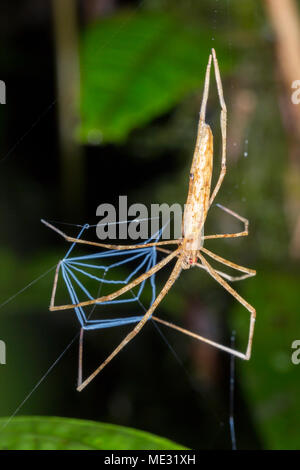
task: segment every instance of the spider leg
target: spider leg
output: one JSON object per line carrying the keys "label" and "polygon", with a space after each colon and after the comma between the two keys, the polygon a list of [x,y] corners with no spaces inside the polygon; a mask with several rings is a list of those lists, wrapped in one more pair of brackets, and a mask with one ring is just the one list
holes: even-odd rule
{"label": "spider leg", "polygon": [[[69,304],[57,306],[53,305],[54,303],[54,295],[51,300],[50,309],[51,311],[64,310],[73,308],[78,307],[82,307],[94,304],[99,303],[110,301],[118,297],[140,284],[146,279],[150,277],[171,261],[181,250],[181,247],[180,247],[174,251],[150,269],[145,273],[141,275],[131,282],[125,286],[119,289],[111,294],[90,300],[81,302],[77,304]],[[53,292],[55,293],[56,289],[57,280],[59,265],[55,276]]]}
{"label": "spider leg", "polygon": [[[248,268],[242,268],[246,270],[247,274],[249,270],[251,273],[240,276],[232,276],[219,270],[216,270],[217,273],[224,278],[232,282],[237,281],[243,280],[256,274],[256,271],[252,270]],[[206,271],[208,271],[206,267],[203,265],[199,263],[195,263],[195,266],[202,269]],[[167,249],[163,248],[157,248],[158,251],[165,253],[171,253],[171,251]],[[237,269],[238,265],[234,265],[234,263],[231,263],[230,266]],[[226,261],[228,260],[224,260],[222,257],[222,260]],[[218,261],[221,257],[217,257],[219,258]],[[227,263],[223,263],[221,264],[225,264]],[[202,249],[204,252],[203,248]]]}
{"label": "spider leg", "polygon": [[50,304],[50,311],[54,306],[54,304],[57,287],[58,277],[61,264],[61,260],[57,265],[56,270],[53,285],[51,297]]}
{"label": "spider leg", "polygon": [[66,234],[54,226],[43,219],[40,219],[42,223],[56,232],[60,235],[67,241],[71,243],[84,244],[108,249],[123,250],[131,250],[141,248],[152,247],[162,245],[178,244],[183,240],[167,240],[163,241],[144,244],[128,245],[115,245],[95,242],[76,238],[71,237]]}
{"label": "spider leg", "polygon": [[151,316],[153,317],[151,318],[157,322],[176,330],[193,338],[206,343],[212,346],[222,350],[238,357],[242,359],[245,359],[245,355],[242,353],[231,348],[227,347],[209,339],[195,333],[189,330],[185,329],[167,321],[161,319],[155,316]]}
{"label": "spider leg", "polygon": [[208,98],[210,79],[210,73],[212,56],[210,53],[206,71],[205,79],[203,96],[201,105],[200,114],[200,120],[199,124],[201,125],[205,120],[206,113],[206,109]]}
{"label": "spider leg", "polygon": [[218,62],[216,56],[215,50],[212,48],[212,53],[214,65],[215,75],[217,86],[219,98],[221,109],[220,122],[221,126],[222,144],[221,171],[217,182],[213,192],[210,198],[209,206],[211,206],[213,201],[215,198],[220,188],[226,173],[226,154],[227,134],[226,130],[227,124],[227,110],[226,105],[224,100],[222,84],[220,74]]}
{"label": "spider leg", "polygon": [[78,367],[78,377],[77,386],[80,386],[82,382],[82,366],[83,348],[83,338],[84,330],[82,327],[80,331],[79,344],[79,348]]}
{"label": "spider leg", "polygon": [[[239,271],[246,273],[244,276],[240,276],[234,279],[236,280],[240,280],[255,276],[256,275],[256,271],[252,269],[244,267],[225,259],[219,256],[203,247],[200,250],[210,257],[224,265],[228,266]],[[228,279],[231,280],[233,279]]]}
{"label": "spider leg", "polygon": [[204,239],[208,239],[227,238],[233,238],[245,236],[248,236],[249,232],[248,231],[249,225],[249,221],[235,212],[231,210],[220,204],[216,204],[216,206],[244,223],[244,230],[241,232],[232,233],[228,234],[216,234],[204,236]]}
{"label": "spider leg", "polygon": [[[206,260],[199,251],[198,255],[201,261],[206,267],[211,276],[220,284],[237,300],[250,312],[250,321],[248,341],[246,352],[243,356],[243,359],[249,360],[251,355],[252,343],[255,323],[256,315],[256,311],[253,306],[252,306],[242,297],[223,279],[221,277],[212,267]],[[234,354],[234,352],[231,353]]]}
{"label": "spider leg", "polygon": [[233,289],[222,279],[217,271],[212,268],[202,255],[198,254],[204,266],[214,279],[218,282],[230,293],[251,313],[249,333],[248,343],[246,353],[242,353],[232,348],[228,347],[204,337],[193,332],[166,321],[154,316],[152,318],[153,320],[178,331],[189,336],[206,343],[217,348],[242,359],[246,360],[250,359],[252,343],[256,313],[255,309],[249,304]]}
{"label": "spider leg", "polygon": [[[123,340],[114,350],[107,358],[87,379],[78,386],[77,390],[82,391],[96,376],[127,344],[136,336],[156,309],[159,304],[163,299],[166,295],[175,282],[179,275],[181,271],[182,267],[182,261],[184,254],[183,252],[178,259],[165,285],[151,306],[140,321],[135,327]],[[176,256],[175,253],[174,251],[174,256]]]}

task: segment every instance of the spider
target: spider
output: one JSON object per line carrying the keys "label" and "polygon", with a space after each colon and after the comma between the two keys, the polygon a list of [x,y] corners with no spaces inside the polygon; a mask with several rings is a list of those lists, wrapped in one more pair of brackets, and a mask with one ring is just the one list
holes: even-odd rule
{"label": "spider", "polygon": [[[184,211],[182,229],[182,238],[176,240],[158,241],[144,244],[126,245],[114,245],[96,242],[70,237],[47,222],[42,220],[44,224],[58,233],[67,241],[73,243],[90,245],[111,250],[134,250],[153,247],[157,250],[166,254],[166,257],[123,287],[108,295],[81,302],[58,306],[54,304],[59,270],[61,262],[57,266],[53,287],[50,307],[50,311],[64,310],[112,301],[144,282],[173,260],[177,261],[165,284],[144,315],[137,320],[137,324],[113,351],[89,377],[82,382],[82,329],[80,334],[78,391],[82,391],[110,361],[138,334],[150,318],[160,323],[245,360],[250,360],[256,314],[256,310],[225,281],[238,281],[255,275],[256,271],[236,264],[215,254],[204,247],[204,241],[209,239],[234,238],[248,235],[248,220],[222,205],[216,204],[219,208],[242,222],[244,226],[242,231],[235,233],[204,235],[204,226],[208,212],[222,184],[226,171],[226,137],[227,113],[218,63],[214,49],[211,50],[206,71],[203,96],[201,105],[196,144],[189,176],[189,187],[187,200]],[[244,353],[218,343],[153,315],[159,305],[170,290],[182,271],[196,266],[206,271],[213,278],[250,312],[250,321],[247,346]],[[206,109],[210,83],[210,71],[213,59],[215,75],[221,111],[220,117],[222,142],[221,171],[214,189],[211,193],[211,184],[213,160],[213,135],[210,127],[205,121]],[[220,271],[215,270],[207,261],[206,256],[245,274],[234,277]],[[171,251],[163,247],[163,245],[176,245],[175,250]]]}

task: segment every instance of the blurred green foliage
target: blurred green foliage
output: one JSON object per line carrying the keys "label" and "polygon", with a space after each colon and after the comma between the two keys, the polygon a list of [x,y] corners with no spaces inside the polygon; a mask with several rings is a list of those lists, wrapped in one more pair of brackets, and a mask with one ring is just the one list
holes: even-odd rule
{"label": "blurred green foliage", "polygon": [[[129,12],[118,14],[88,26],[82,37],[81,50],[81,71],[82,81],[81,104],[81,123],[77,133],[82,143],[92,143],[124,142],[131,130],[144,125],[154,118],[169,110],[183,98],[190,91],[199,88],[204,79],[205,68],[211,46],[207,33],[203,28],[194,28],[169,15],[141,12],[134,14]],[[228,69],[228,63],[222,55],[222,47],[216,42],[219,58],[222,62],[222,71]]]}
{"label": "blurred green foliage", "polygon": [[[41,252],[30,258],[21,258],[17,256],[10,250],[0,251],[0,255],[4,269],[0,271],[0,281],[2,284],[1,295],[3,302],[2,308],[6,315],[16,311],[20,314],[35,311],[44,307],[45,298],[48,298],[51,293],[51,280],[54,276],[54,271],[58,261],[58,253],[54,251]],[[39,283],[34,289],[35,282]],[[19,291],[23,295],[16,295]]]}
{"label": "blurred green foliage", "polygon": [[[146,432],[114,425],[74,419],[51,417],[18,417],[8,424],[1,432],[0,449],[19,450],[178,450],[186,448],[171,441]],[[7,424],[7,418],[0,418],[0,426]]]}

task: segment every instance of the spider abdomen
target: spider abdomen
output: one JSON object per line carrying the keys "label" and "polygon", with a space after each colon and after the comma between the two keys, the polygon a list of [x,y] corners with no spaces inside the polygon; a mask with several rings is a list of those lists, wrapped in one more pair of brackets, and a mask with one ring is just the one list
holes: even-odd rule
{"label": "spider abdomen", "polygon": [[199,136],[197,141],[190,173],[190,180],[188,198],[185,206],[183,222],[183,237],[186,241],[186,250],[195,252],[200,249],[203,244],[203,228],[209,206],[211,182],[213,163],[213,136],[210,127],[205,122],[200,122],[200,129]]}

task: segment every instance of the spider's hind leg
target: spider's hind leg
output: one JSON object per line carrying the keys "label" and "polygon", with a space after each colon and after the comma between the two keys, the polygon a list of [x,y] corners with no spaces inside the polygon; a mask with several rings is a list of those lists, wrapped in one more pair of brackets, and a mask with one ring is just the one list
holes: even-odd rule
{"label": "spider's hind leg", "polygon": [[[222,277],[226,277],[229,280],[240,280],[255,276],[256,275],[256,271],[247,267],[241,266],[217,255],[209,250],[205,249],[207,248],[202,247],[201,251],[216,261],[222,264],[238,271],[245,273],[243,276],[235,277],[230,276],[228,275]],[[200,257],[200,253],[198,253],[199,259]]]}
{"label": "spider's hind leg", "polygon": [[207,270],[212,277],[239,302],[250,312],[250,320],[248,340],[246,351],[243,355],[243,359],[248,360],[250,359],[251,353],[253,336],[256,317],[256,312],[255,308],[251,305],[232,288],[214,269],[207,261],[199,251],[199,258],[204,266],[208,269]]}

